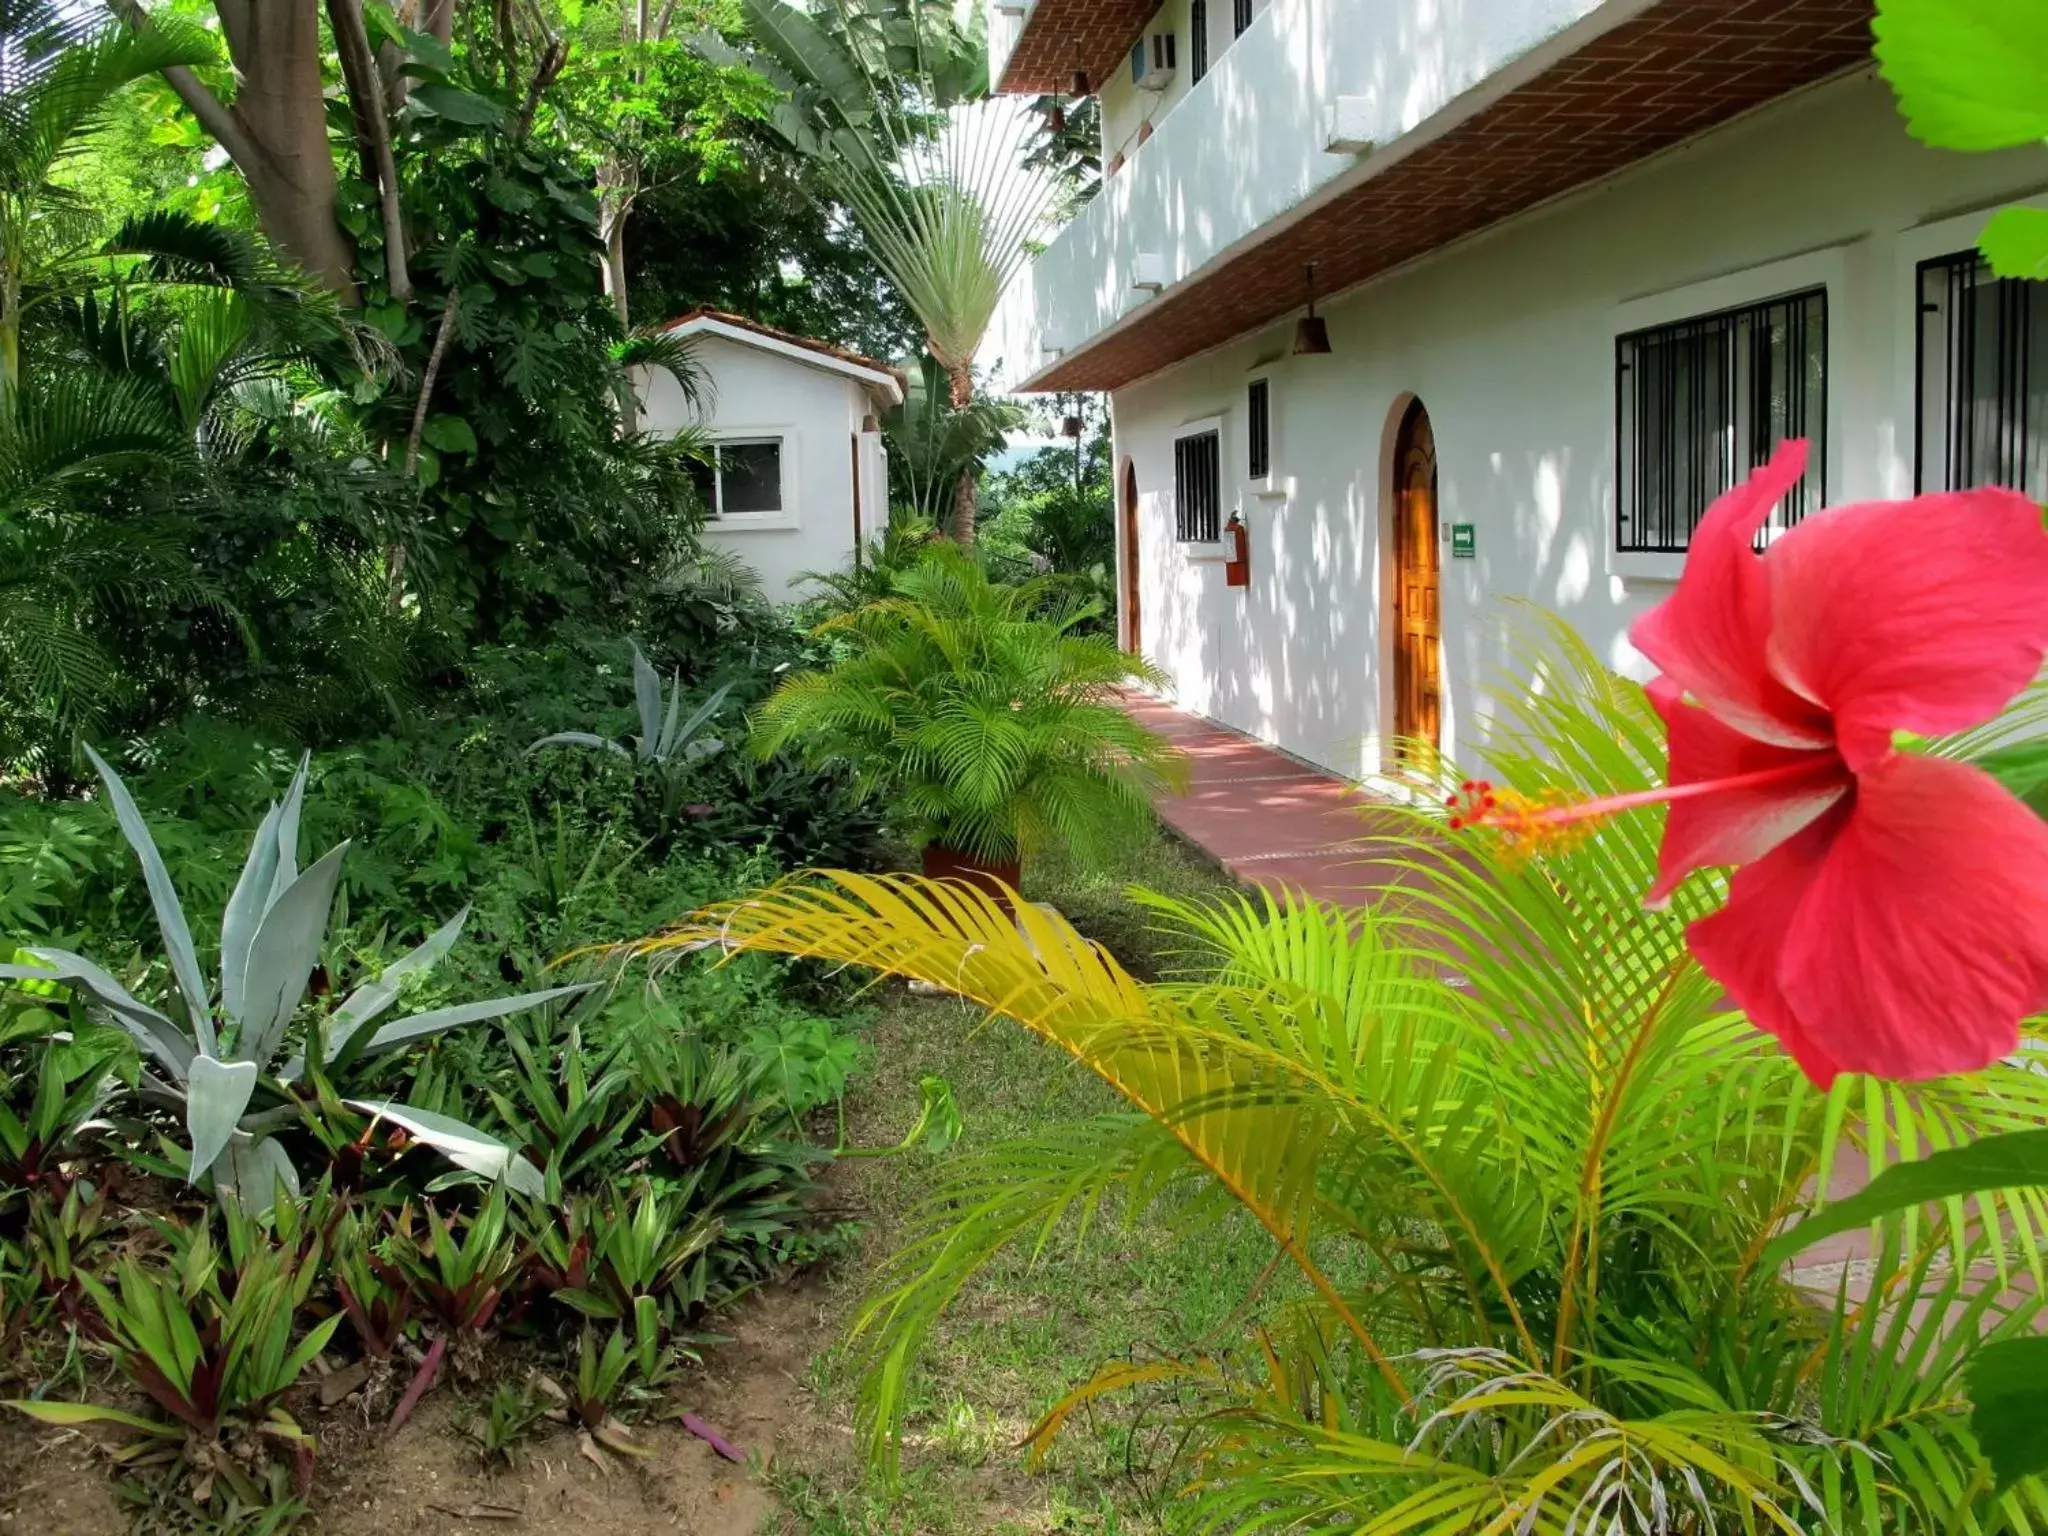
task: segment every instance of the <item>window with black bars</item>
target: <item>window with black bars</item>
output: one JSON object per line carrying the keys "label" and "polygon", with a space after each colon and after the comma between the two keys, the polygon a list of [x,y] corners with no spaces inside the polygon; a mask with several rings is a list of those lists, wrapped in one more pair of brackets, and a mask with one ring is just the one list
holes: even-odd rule
{"label": "window with black bars", "polygon": [[[2048,307],[2028,281],[1998,278],[1974,249],[1924,263],[1919,268],[1918,368],[1916,481],[1919,491],[1936,492],[1999,484],[2039,499],[2048,498]],[[2040,374],[2031,366],[2036,355],[2045,361]]]}
{"label": "window with black bars", "polygon": [[1250,26],[1253,19],[1253,0],[1234,0],[1234,36],[1241,36]]}
{"label": "window with black bars", "polygon": [[1216,542],[1221,535],[1220,433],[1211,430],[1175,440],[1176,539],[1181,542]]}
{"label": "window with black bars", "polygon": [[1247,397],[1248,449],[1247,473],[1252,480],[1264,480],[1271,472],[1270,384],[1265,378],[1249,383]]}
{"label": "window with black bars", "polygon": [[1817,289],[1624,335],[1617,340],[1617,547],[1621,552],[1684,553],[1706,507],[1767,460],[1784,439],[1805,437],[1812,443],[1807,473],[1773,515],[1772,527],[1787,527],[1825,503],[1827,292]]}
{"label": "window with black bars", "polygon": [[1209,67],[1208,11],[1207,0],[1192,0],[1190,16],[1191,50],[1191,83],[1197,83],[1203,79]]}

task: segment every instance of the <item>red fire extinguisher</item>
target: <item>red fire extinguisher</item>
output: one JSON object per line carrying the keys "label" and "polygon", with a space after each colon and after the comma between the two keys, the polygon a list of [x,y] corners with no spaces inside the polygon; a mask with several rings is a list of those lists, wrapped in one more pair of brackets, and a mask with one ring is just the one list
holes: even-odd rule
{"label": "red fire extinguisher", "polygon": [[1225,527],[1228,549],[1225,569],[1226,585],[1232,587],[1248,587],[1250,572],[1248,533],[1239,513],[1233,512]]}

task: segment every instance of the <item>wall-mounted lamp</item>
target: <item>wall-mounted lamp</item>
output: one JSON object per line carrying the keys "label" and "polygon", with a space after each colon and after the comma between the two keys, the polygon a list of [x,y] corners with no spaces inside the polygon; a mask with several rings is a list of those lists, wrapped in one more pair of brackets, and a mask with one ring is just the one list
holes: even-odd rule
{"label": "wall-mounted lamp", "polygon": [[1074,45],[1076,64],[1070,79],[1069,96],[1076,99],[1085,98],[1092,94],[1090,78],[1084,65],[1080,41],[1076,39]]}
{"label": "wall-mounted lamp", "polygon": [[881,425],[877,415],[871,410],[864,417],[861,429],[863,434],[875,434],[881,432]]}
{"label": "wall-mounted lamp", "polygon": [[1305,269],[1305,280],[1307,292],[1307,313],[1298,321],[1292,350],[1295,355],[1326,355],[1332,352],[1326,321],[1315,313],[1314,264],[1310,262]]}

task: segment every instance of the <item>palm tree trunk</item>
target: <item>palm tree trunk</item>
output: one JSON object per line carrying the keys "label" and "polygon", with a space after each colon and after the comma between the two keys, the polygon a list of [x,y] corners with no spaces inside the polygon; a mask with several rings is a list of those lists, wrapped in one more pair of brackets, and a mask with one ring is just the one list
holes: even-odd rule
{"label": "palm tree trunk", "polygon": [[[961,471],[955,486],[952,535],[955,542],[963,546],[971,546],[975,539],[978,495],[974,468],[970,466]],[[948,366],[952,405],[955,411],[965,410],[973,402],[974,386],[971,362],[961,362]]]}

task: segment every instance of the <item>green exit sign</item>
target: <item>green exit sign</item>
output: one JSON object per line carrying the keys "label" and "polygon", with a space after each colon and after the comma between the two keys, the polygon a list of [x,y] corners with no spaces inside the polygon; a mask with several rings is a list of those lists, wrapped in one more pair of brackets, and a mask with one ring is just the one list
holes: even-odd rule
{"label": "green exit sign", "polygon": [[1460,559],[1476,558],[1476,528],[1474,523],[1455,523],[1451,525],[1451,549],[1453,558]]}

